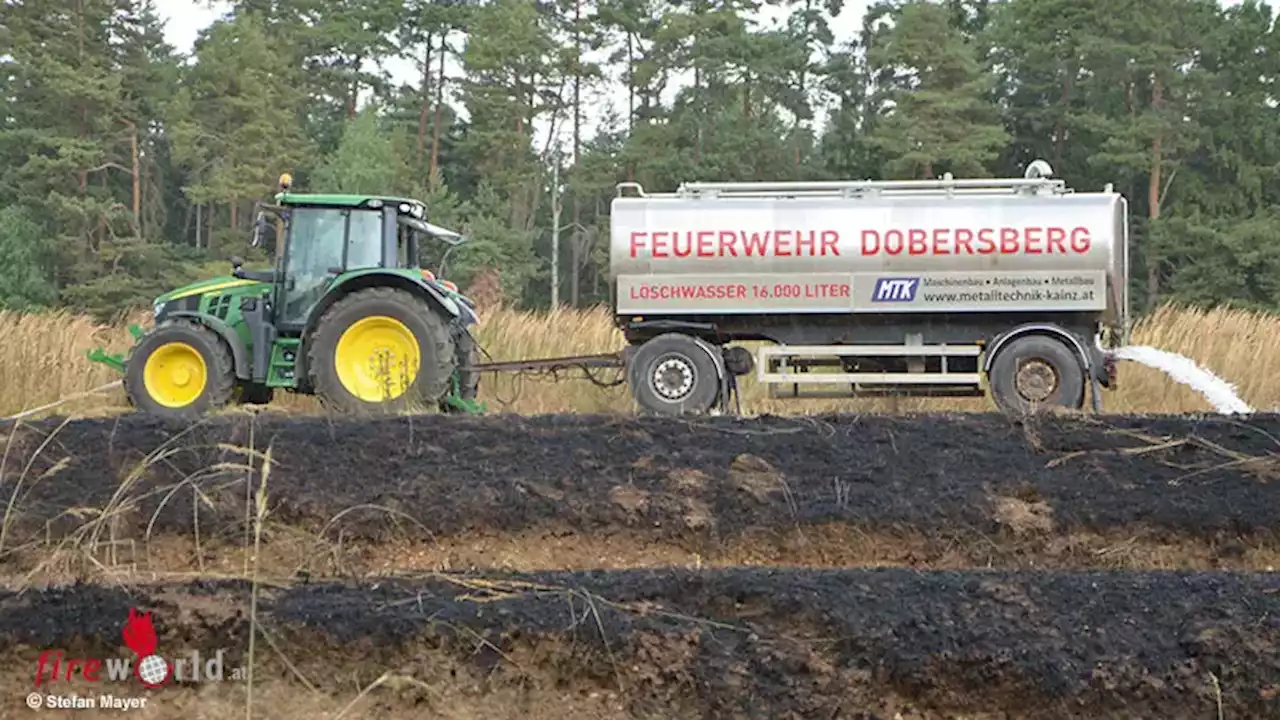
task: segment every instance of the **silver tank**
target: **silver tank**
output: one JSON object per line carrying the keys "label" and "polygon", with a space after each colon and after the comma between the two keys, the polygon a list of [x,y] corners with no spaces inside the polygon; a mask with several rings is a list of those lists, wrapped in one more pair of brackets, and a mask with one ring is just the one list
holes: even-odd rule
{"label": "silver tank", "polygon": [[646,194],[637,186],[639,197],[617,197],[611,207],[611,271],[617,286],[617,313],[623,315],[945,312],[1068,311],[1097,313],[1102,321],[1121,329],[1127,318],[1128,233],[1126,200],[1116,192],[1074,193],[1060,181],[1030,175],[1020,179],[872,182],[686,184],[672,194]]}

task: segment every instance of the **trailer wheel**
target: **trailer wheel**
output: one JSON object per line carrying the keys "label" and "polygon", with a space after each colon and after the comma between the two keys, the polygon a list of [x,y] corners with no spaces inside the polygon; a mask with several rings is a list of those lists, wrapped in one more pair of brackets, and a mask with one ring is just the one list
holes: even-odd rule
{"label": "trailer wheel", "polygon": [[1085,394],[1085,374],[1081,361],[1075,352],[1060,340],[1041,335],[1028,335],[1011,340],[995,357],[988,375],[993,398],[1000,409],[1009,414],[1022,415],[1045,410],[1054,407],[1082,408]]}
{"label": "trailer wheel", "polygon": [[701,343],[691,337],[678,334],[665,334],[652,339],[640,346],[632,356],[628,371],[628,383],[633,397],[642,410],[648,413],[673,416],[705,413],[713,407],[719,396],[720,386],[719,368],[714,358]]}

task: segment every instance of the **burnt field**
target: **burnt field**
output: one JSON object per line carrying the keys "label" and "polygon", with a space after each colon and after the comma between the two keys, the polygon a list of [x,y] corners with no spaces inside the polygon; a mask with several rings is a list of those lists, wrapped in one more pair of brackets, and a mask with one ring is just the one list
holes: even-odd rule
{"label": "burnt field", "polygon": [[[743,569],[701,572],[671,569],[514,575],[447,575],[389,580],[374,585],[320,584],[261,590],[257,623],[271,646],[260,645],[259,681],[307,683],[315,696],[374,681],[389,667],[402,676],[422,679],[367,709],[385,717],[438,716],[500,692],[523,704],[554,693],[588,717],[917,718],[1000,717],[1275,717],[1280,689],[1280,577],[1223,573],[915,572],[904,569],[860,570]],[[115,646],[85,638],[116,637],[129,608],[140,604],[154,609],[161,653],[185,657],[192,648],[224,648],[226,668],[243,665],[250,623],[224,609],[249,604],[246,584],[226,582],[120,589],[84,586],[0,598],[0,637],[6,648],[6,667],[34,669],[39,649],[52,647],[87,658],[111,654]],[[205,696],[233,692],[223,686]]]}
{"label": "burnt field", "polygon": [[[0,473],[0,571],[12,592],[0,595],[0,637],[11,656],[10,695],[30,689],[39,651],[58,647],[71,656],[120,655],[121,626],[131,605],[155,610],[161,648],[224,648],[237,659],[246,653],[250,624],[258,627],[253,704],[269,717],[624,718],[1129,718],[1280,717],[1280,577],[1280,417],[1056,417],[1018,423],[998,415],[888,416],[675,420],[571,416],[460,418],[434,416],[363,421],[236,413],[181,427],[137,416],[0,427],[6,449]],[[162,718],[177,712],[244,717],[245,683],[148,691],[160,704],[136,716]]]}
{"label": "burnt field", "polygon": [[177,427],[138,417],[32,425],[11,430],[5,478],[22,476],[6,518],[4,550],[83,540],[91,524],[94,542],[130,543],[131,562],[142,556],[138,547],[198,547],[211,563],[222,545],[242,545],[266,450],[271,450],[268,523],[276,550],[309,555],[342,544],[342,561],[351,569],[378,565],[378,548],[396,547],[395,554],[419,567],[498,566],[522,569],[612,567],[679,563],[764,564],[1053,567],[1112,566],[1264,568],[1272,564],[1280,519],[1280,417],[1269,415],[1250,418],[1056,418],[1025,425],[994,415],[716,419],[693,422],[572,416],[464,418],[428,417],[361,422],[264,416],[221,417],[193,427]]}

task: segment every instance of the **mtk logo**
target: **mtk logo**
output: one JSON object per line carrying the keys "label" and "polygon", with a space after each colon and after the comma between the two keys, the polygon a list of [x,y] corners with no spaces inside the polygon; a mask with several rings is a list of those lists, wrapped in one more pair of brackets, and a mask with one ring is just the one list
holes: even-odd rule
{"label": "mtk logo", "polygon": [[875,285],[872,298],[872,302],[910,302],[914,300],[920,278],[880,278]]}

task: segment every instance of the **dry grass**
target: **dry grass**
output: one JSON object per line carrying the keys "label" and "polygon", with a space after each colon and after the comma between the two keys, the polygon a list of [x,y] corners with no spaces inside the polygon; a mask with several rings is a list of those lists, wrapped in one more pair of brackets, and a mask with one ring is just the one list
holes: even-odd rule
{"label": "dry grass", "polygon": [[[0,417],[93,389],[114,379],[113,371],[86,361],[84,352],[101,343],[111,352],[123,351],[132,343],[124,322],[106,327],[74,314],[56,313],[23,316],[0,311]],[[1280,316],[1227,309],[1206,310],[1165,307],[1143,319],[1135,329],[1134,342],[1184,354],[1236,385],[1245,401],[1258,409],[1280,407]],[[607,308],[530,312],[499,308],[484,313],[477,338],[494,361],[611,352],[624,344]],[[488,375],[482,381],[481,396],[491,410],[528,414],[555,412],[626,412],[632,407],[624,387],[601,388],[574,371],[566,371],[558,382],[547,376]],[[1198,394],[1145,367],[1121,363],[1119,391],[1105,394],[1104,407],[1113,412],[1197,412],[1211,409]],[[771,400],[748,378],[743,387],[743,411],[788,414],[840,409],[865,412],[901,412],[927,410],[990,410],[988,400],[976,399]],[[114,391],[105,395],[76,401],[59,409],[62,413],[79,414],[116,411],[126,405],[121,391]],[[314,400],[280,393],[275,404],[296,413],[316,410]],[[599,371],[599,380],[614,380],[617,371]]]}

